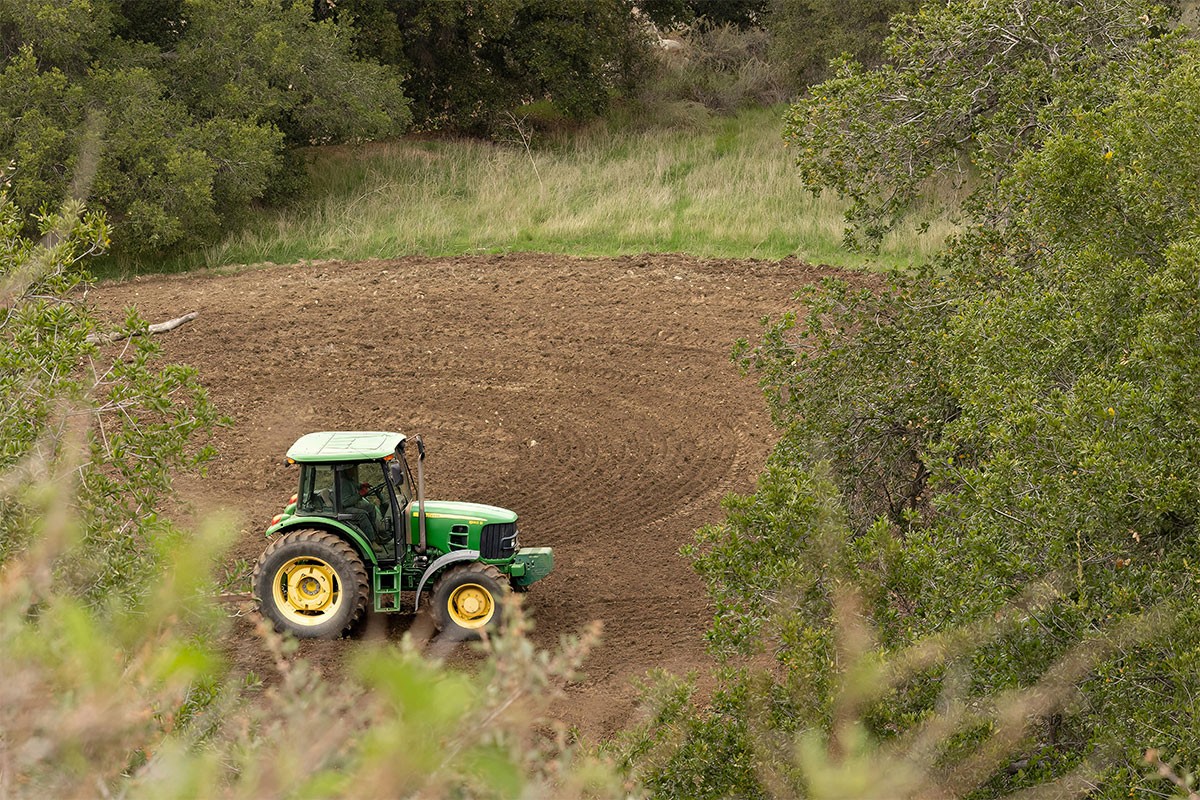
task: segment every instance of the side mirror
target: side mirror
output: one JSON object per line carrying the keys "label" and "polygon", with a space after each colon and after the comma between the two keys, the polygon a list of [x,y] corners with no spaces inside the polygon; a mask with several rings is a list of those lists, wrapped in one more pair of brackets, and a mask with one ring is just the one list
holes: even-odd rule
{"label": "side mirror", "polygon": [[388,465],[390,479],[393,485],[400,485],[403,483],[404,473],[402,463],[392,460]]}

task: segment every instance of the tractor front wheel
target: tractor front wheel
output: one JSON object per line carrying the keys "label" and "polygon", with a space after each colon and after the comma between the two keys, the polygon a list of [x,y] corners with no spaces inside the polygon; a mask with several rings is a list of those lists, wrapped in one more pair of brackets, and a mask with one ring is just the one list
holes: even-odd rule
{"label": "tractor front wheel", "polygon": [[359,555],[347,542],[328,532],[314,529],[303,529],[285,534],[274,540],[263,553],[254,570],[253,587],[262,612],[279,632],[290,632],[301,638],[337,638],[365,612],[369,591],[367,572]]}
{"label": "tractor front wheel", "polygon": [[501,620],[503,599],[507,592],[508,581],[496,567],[476,562],[450,568],[440,578],[433,590],[432,601],[433,618],[438,630],[460,639],[478,638],[484,631],[492,631],[498,628]]}

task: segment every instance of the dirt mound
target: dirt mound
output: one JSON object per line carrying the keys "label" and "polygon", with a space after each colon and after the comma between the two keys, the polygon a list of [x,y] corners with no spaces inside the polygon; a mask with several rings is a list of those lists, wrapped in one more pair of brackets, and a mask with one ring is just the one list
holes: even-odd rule
{"label": "dirt mound", "polygon": [[[626,725],[633,710],[633,681],[653,667],[705,673],[711,665],[702,640],[711,616],[702,585],[677,551],[697,527],[721,519],[719,500],[727,491],[749,491],[776,436],[753,380],[741,377],[727,357],[736,338],[756,334],[759,317],[792,307],[791,293],[831,271],[794,262],[712,261],[671,255],[594,259],[522,254],[516,255],[281,266],[230,274],[143,279],[99,288],[90,297],[114,321],[132,304],[151,322],[198,310],[198,320],[160,338],[169,360],[195,365],[216,404],[237,422],[218,436],[221,455],[206,478],[181,481],[181,490],[199,514],[222,506],[235,514],[240,533],[229,560],[258,558],[264,526],[295,488],[296,473],[283,464],[283,452],[300,434],[319,429],[388,429],[422,434],[429,448],[426,476],[430,497],[494,503],[520,512],[523,544],[556,548],[556,571],[526,596],[539,644],[549,646],[597,618],[605,623],[604,647],[588,662],[588,676],[559,711],[564,720],[597,737]],[[354,642],[305,643],[300,653],[335,674]],[[240,667],[270,673],[253,637],[245,635],[231,646]],[[399,636],[412,619],[391,620],[390,635]]]}

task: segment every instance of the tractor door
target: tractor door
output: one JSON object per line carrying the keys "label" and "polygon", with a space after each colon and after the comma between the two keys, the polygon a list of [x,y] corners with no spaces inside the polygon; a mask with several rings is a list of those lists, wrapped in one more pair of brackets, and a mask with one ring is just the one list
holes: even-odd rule
{"label": "tractor door", "polygon": [[369,542],[378,557],[387,560],[395,559],[394,511],[391,491],[384,474],[382,462],[361,462],[336,465],[335,500],[338,518],[358,529]]}

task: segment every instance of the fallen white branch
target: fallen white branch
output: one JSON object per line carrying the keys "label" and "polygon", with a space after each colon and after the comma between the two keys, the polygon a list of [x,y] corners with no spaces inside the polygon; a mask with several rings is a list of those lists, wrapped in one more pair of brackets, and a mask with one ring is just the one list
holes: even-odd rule
{"label": "fallen white branch", "polygon": [[150,325],[143,331],[136,331],[131,334],[126,332],[107,334],[90,334],[87,338],[87,342],[99,344],[110,343],[127,338],[132,335],[153,334],[160,334],[170,331],[198,317],[198,312],[191,312],[180,317]]}

